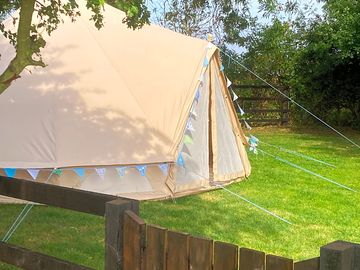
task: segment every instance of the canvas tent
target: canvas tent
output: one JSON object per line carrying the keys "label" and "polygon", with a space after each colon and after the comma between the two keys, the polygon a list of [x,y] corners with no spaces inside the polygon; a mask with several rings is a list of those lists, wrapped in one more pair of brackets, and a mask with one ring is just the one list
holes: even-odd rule
{"label": "canvas tent", "polygon": [[[0,137],[0,174],[122,196],[139,199],[153,199],[178,196],[212,188],[214,183],[229,183],[242,178],[250,174],[250,166],[245,149],[246,139],[240,127],[227,85],[226,78],[222,71],[218,49],[205,41],[182,35],[154,25],[148,25],[137,31],[129,30],[122,22],[122,12],[106,5],[104,13],[105,25],[99,32],[88,19],[90,15],[86,8],[82,8],[81,15],[74,24],[67,18],[51,36],[45,38],[47,43],[42,53],[46,68],[28,68],[0,97],[0,123],[2,130]],[[14,49],[5,38],[0,37],[1,73],[14,55]],[[5,22],[11,28],[11,21]]]}

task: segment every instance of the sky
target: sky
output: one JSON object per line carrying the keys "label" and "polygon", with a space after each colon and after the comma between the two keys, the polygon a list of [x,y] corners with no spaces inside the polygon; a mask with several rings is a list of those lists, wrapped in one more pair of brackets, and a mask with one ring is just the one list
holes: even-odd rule
{"label": "sky", "polygon": [[[318,0],[296,0],[301,10],[307,11],[307,17],[312,18],[318,15],[322,15],[322,5],[324,4],[318,2]],[[263,17],[264,13],[259,11],[260,6],[257,0],[250,0],[250,12],[252,16],[258,18],[258,22],[265,25],[269,23],[270,19]],[[152,14],[151,19],[153,23],[155,22],[154,18],[156,14],[153,9],[155,7],[161,9],[166,1],[170,0],[147,0],[146,3]],[[230,47],[239,53],[245,52],[245,48],[240,47],[235,45],[230,45]],[[286,20],[291,19],[290,15],[289,15],[284,12],[279,12],[279,16],[282,20]],[[289,0],[278,0],[279,3],[283,4]]]}

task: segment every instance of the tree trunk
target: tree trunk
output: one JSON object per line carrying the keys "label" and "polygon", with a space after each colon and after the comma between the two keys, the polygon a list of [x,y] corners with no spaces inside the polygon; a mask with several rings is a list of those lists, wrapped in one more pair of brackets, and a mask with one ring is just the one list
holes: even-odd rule
{"label": "tree trunk", "polygon": [[24,68],[30,65],[40,66],[44,67],[46,65],[40,60],[34,60],[32,57],[34,53],[34,43],[31,37],[31,25],[35,2],[37,0],[22,0],[21,2],[19,18],[19,22],[17,34],[16,55],[11,61],[6,69],[0,76],[0,94],[2,94],[10,85],[14,80],[20,77],[20,73],[24,70]]}

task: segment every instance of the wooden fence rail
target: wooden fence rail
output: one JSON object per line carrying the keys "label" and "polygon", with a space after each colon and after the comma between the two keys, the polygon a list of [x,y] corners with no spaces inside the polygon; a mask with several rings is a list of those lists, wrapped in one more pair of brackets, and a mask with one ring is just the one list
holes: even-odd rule
{"label": "wooden fence rail", "polygon": [[[279,124],[281,125],[289,123],[290,107],[290,101],[286,98],[275,91],[268,85],[244,85],[236,84],[232,86],[233,90],[237,93],[238,97],[237,101],[245,112],[246,114],[246,121],[253,125],[262,124]],[[287,94],[289,94],[288,91],[283,91]]]}

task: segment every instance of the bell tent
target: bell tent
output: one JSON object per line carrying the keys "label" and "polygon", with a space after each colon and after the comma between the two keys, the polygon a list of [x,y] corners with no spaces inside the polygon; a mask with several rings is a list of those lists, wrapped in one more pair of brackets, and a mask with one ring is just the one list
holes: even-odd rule
{"label": "bell tent", "polygon": [[[245,149],[246,140],[238,120],[221,66],[219,51],[214,45],[205,41],[179,34],[155,25],[147,25],[136,31],[127,28],[122,22],[123,13],[106,4],[104,14],[104,26],[99,32],[88,18],[90,13],[83,7],[81,11],[82,15],[74,23],[67,19],[49,36],[45,38],[47,43],[42,52],[43,61],[48,65],[44,68],[31,67],[23,71],[21,75],[0,97],[0,124],[2,128],[0,139],[0,175],[38,181],[143,200],[178,196],[210,189],[217,183],[224,184],[239,180],[250,174],[250,166]],[[0,37],[1,73],[15,54],[14,48],[5,37]],[[4,23],[12,28],[12,19]]]}

